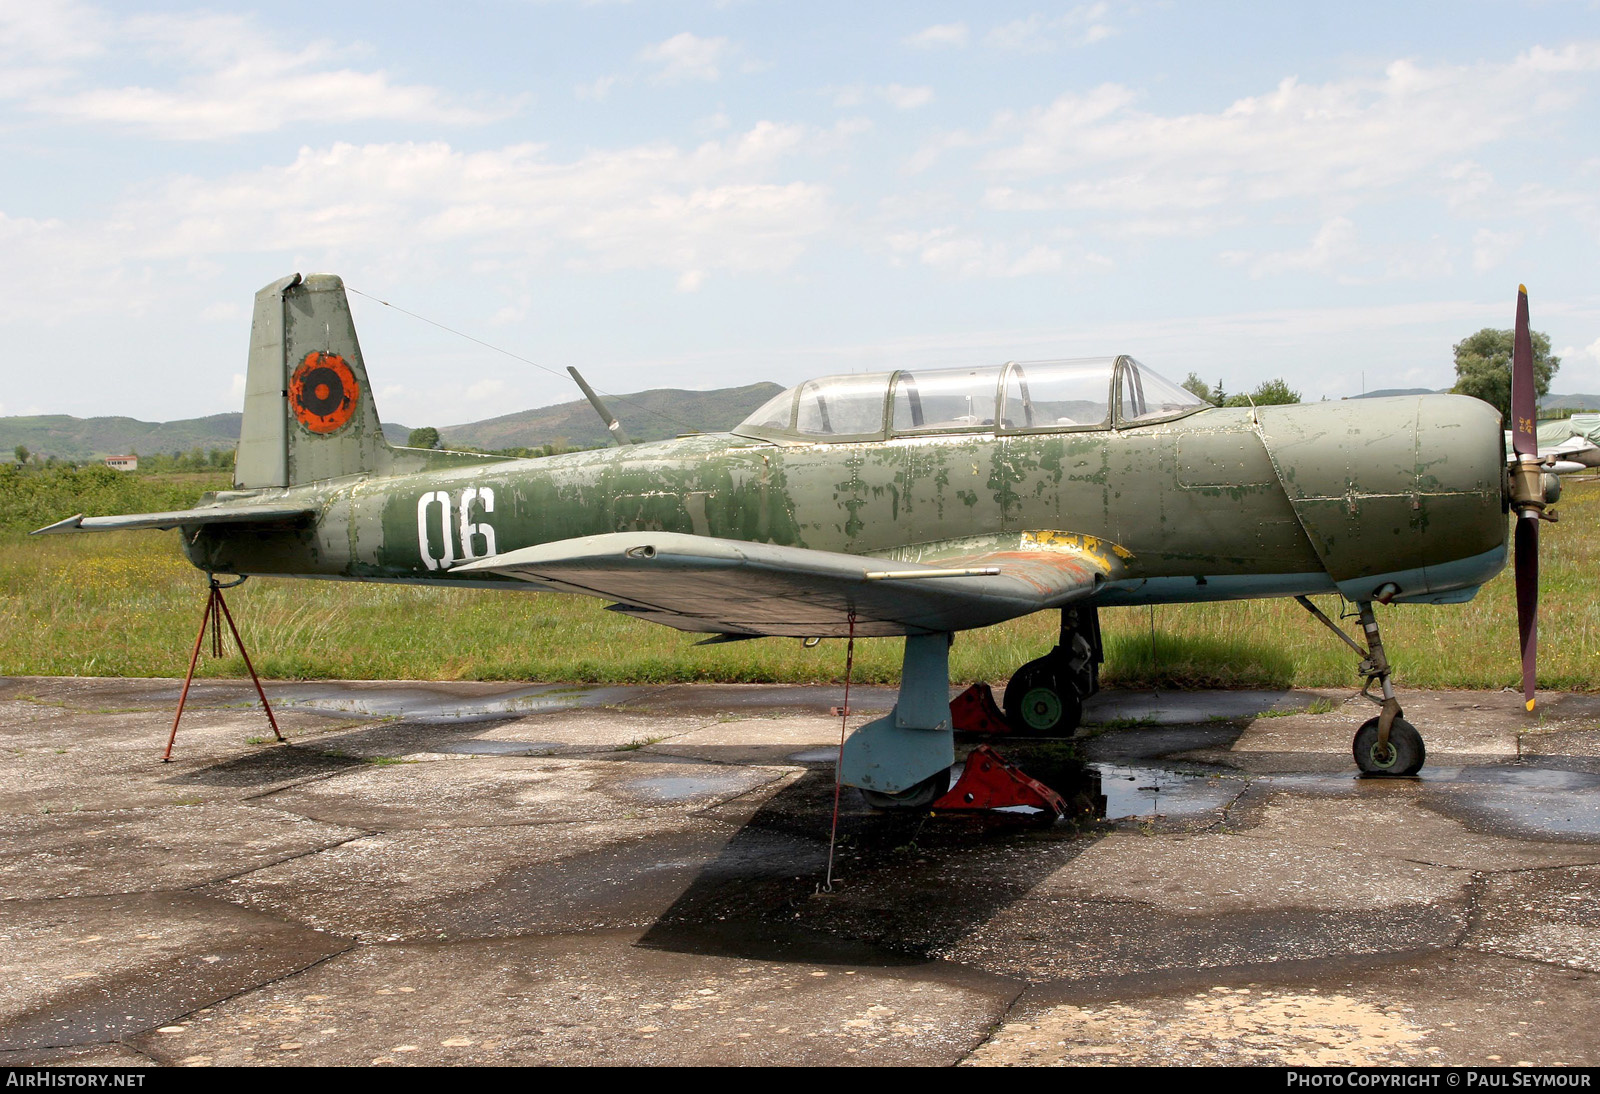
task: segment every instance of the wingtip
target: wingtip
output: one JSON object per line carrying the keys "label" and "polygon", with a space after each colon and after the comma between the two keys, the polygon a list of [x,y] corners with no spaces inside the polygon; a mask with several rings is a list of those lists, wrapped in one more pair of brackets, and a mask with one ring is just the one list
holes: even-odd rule
{"label": "wingtip", "polygon": [[80,527],[85,515],[80,513],[49,525],[32,531],[29,535],[59,534],[76,530]]}

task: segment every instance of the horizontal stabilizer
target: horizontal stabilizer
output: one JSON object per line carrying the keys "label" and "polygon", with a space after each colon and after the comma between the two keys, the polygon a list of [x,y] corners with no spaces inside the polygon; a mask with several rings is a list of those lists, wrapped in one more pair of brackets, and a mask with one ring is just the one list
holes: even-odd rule
{"label": "horizontal stabilizer", "polygon": [[263,505],[243,505],[239,506],[218,506],[168,512],[91,517],[79,514],[34,531],[33,535],[144,529],[168,529],[176,527],[215,524],[284,524],[314,517],[318,510],[299,506]]}

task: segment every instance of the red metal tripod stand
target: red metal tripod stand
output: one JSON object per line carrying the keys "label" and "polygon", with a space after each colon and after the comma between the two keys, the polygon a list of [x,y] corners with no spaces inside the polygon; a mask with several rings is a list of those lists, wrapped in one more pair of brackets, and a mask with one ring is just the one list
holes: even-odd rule
{"label": "red metal tripod stand", "polygon": [[181,717],[195,672],[201,647],[209,624],[212,638],[212,656],[221,658],[223,651],[221,623],[225,619],[238,649],[250,674],[277,740],[281,742],[286,741],[278,726],[259,679],[253,667],[238,629],[222,595],[223,587],[231,588],[243,583],[243,578],[224,586],[211,575],[207,604],[201,620],[166,750],[161,762],[171,762],[172,751]]}

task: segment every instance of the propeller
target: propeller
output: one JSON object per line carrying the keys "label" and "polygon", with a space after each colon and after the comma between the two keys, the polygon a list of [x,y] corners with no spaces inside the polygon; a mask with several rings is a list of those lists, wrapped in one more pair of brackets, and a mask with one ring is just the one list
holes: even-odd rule
{"label": "propeller", "polygon": [[1511,405],[1512,427],[1512,448],[1511,503],[1516,515],[1514,537],[1514,572],[1522,669],[1522,688],[1526,709],[1531,712],[1535,705],[1537,629],[1539,524],[1544,517],[1544,493],[1535,427],[1536,401],[1527,291],[1519,284],[1512,366]]}

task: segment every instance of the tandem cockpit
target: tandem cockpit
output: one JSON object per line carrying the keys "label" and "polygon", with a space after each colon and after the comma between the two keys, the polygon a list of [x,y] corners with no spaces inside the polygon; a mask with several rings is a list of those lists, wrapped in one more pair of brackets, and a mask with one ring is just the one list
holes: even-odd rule
{"label": "tandem cockpit", "polygon": [[1127,356],[1025,362],[970,368],[904,370],[822,377],[789,388],[764,404],[731,431],[738,435],[780,443],[863,442],[898,437],[977,433],[1005,434],[1118,429],[1173,420],[1206,408],[1211,405]]}

